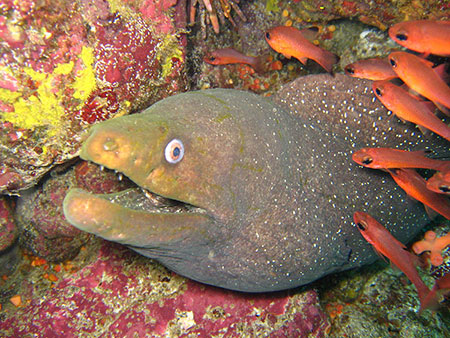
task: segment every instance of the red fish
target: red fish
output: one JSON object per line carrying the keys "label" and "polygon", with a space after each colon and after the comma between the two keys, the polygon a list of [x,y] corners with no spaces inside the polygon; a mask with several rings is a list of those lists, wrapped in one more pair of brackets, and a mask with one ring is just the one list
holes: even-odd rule
{"label": "red fish", "polygon": [[437,72],[432,67],[432,63],[426,60],[412,54],[404,52],[392,52],[388,58],[395,72],[408,87],[437,104],[441,104],[450,109],[450,89],[447,85],[441,78]]}
{"label": "red fish", "polygon": [[447,169],[450,170],[450,161],[441,161],[425,157],[426,151],[406,151],[397,149],[385,148],[362,148],[352,154],[352,159],[357,163],[366,167],[374,169],[403,168],[420,168],[438,170],[443,170]]}
{"label": "red fish", "polygon": [[259,72],[263,72],[263,66],[260,58],[258,57],[248,56],[243,54],[232,48],[221,48],[223,49],[218,49],[210,53],[203,58],[204,62],[214,65],[220,65],[240,63],[250,65],[255,71]]}
{"label": "red fish", "polygon": [[278,26],[266,31],[265,36],[266,40],[271,47],[276,51],[283,54],[286,58],[294,57],[300,61],[301,63],[305,65],[308,59],[312,59],[321,65],[327,72],[331,73],[333,65],[338,61],[337,56],[330,52],[319,47],[308,41],[302,33],[301,31],[293,27],[283,26]]}
{"label": "red fish", "polygon": [[374,93],[387,109],[391,110],[395,114],[403,121],[408,121],[431,130],[445,139],[450,140],[450,128],[437,117],[433,113],[425,103],[419,100],[414,96],[403,89],[387,81],[375,81],[372,86]]}
{"label": "red fish", "polygon": [[359,61],[346,65],[344,68],[345,73],[353,77],[362,78],[372,80],[387,80],[398,77],[387,59],[377,58],[372,58],[368,59],[360,60]]}
{"label": "red fish", "polygon": [[382,225],[367,213],[358,211],[354,213],[354,221],[364,238],[374,247],[375,251],[386,257],[405,274],[417,289],[421,304],[423,304],[430,291],[428,287],[424,283],[420,277],[415,266],[416,257],[411,253],[407,251],[405,246],[400,242]]}
{"label": "red fish", "polygon": [[436,280],[434,285],[432,289],[425,298],[424,302],[422,303],[421,304],[421,308],[419,312],[419,314],[425,309],[429,308],[434,309],[438,307],[439,306],[438,299],[438,292],[442,290],[443,295],[444,294],[448,294],[450,291],[450,274],[448,271],[446,274]]}
{"label": "red fish", "polygon": [[428,180],[426,186],[428,189],[437,193],[450,195],[450,170],[446,170],[437,172],[429,179]]}
{"label": "red fish", "polygon": [[420,176],[414,169],[391,169],[389,172],[395,181],[408,195],[421,202],[428,207],[434,210],[448,219],[450,219],[450,201],[444,196],[427,189],[425,179]]}
{"label": "red fish", "polygon": [[427,54],[432,54],[444,56],[450,56],[450,21],[420,20],[415,21],[410,21],[397,23],[389,29],[389,35],[394,41],[403,46],[414,51]]}

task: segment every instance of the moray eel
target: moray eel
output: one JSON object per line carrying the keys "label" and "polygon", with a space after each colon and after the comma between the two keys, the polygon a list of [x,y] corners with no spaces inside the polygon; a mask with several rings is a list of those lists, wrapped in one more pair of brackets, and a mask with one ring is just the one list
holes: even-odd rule
{"label": "moray eel", "polygon": [[[219,89],[189,92],[166,98],[140,113],[101,122],[93,127],[81,150],[81,158],[120,172],[135,182],[138,187],[115,194],[97,195],[78,189],[71,189],[64,201],[64,212],[68,221],[80,229],[128,246],[139,253],[157,260],[173,271],[200,282],[239,291],[256,292],[281,290],[309,283],[327,274],[363,265],[375,260],[375,255],[353,224],[352,215],[356,210],[366,211],[385,224],[400,241],[410,240],[428,221],[421,204],[405,198],[404,192],[384,173],[360,167],[351,160],[351,153],[360,147],[397,146],[403,149],[449,147],[437,136],[426,138],[413,128],[387,117],[386,111],[374,98],[368,81],[342,76],[319,75],[304,77],[287,85],[271,100],[251,93],[228,89]],[[153,203],[150,196],[163,196],[168,203]]]}

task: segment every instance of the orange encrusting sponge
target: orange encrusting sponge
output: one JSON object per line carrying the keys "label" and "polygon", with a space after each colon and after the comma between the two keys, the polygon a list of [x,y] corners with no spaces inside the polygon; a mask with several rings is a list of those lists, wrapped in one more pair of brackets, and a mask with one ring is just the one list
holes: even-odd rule
{"label": "orange encrusting sponge", "polygon": [[432,265],[437,266],[443,264],[443,258],[441,254],[442,250],[446,248],[446,247],[450,245],[450,232],[441,237],[437,237],[435,232],[431,231],[427,231],[424,236],[424,239],[413,244],[412,249],[416,254],[420,254],[426,251],[430,251],[430,261]]}

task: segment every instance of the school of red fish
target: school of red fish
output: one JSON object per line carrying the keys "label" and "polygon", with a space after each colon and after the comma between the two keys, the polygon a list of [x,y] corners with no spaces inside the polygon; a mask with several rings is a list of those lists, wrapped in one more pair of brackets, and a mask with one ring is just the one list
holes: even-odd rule
{"label": "school of red fish", "polygon": [[[373,80],[373,92],[386,108],[391,111],[401,120],[416,124],[422,131],[429,130],[450,141],[450,127],[434,113],[436,109],[448,116],[450,105],[450,88],[446,82],[445,64],[436,66],[426,58],[431,54],[446,57],[450,56],[450,21],[419,20],[399,23],[389,29],[389,37],[409,50],[418,54],[402,51],[393,52],[385,59],[362,60],[344,67],[347,75]],[[352,158],[356,163],[369,168],[387,170],[400,187],[410,196],[423,203],[426,209],[431,209],[450,220],[450,203],[447,197],[450,193],[450,161],[437,160],[426,157],[424,151],[405,151],[397,149],[377,148],[363,148],[353,154]],[[420,301],[420,314],[424,309],[436,309],[442,296],[450,292],[450,272],[438,278],[430,291],[416,270],[419,257],[406,250],[405,246],[393,237],[386,228],[365,212],[355,212],[354,220],[364,238],[382,255],[386,257],[403,272],[416,287]],[[425,239],[412,245],[416,254],[427,252],[431,264],[436,265],[444,263],[440,252],[450,245],[450,234],[437,238],[435,232],[429,232]],[[437,172],[427,181],[415,170],[417,168],[430,169]]]}
{"label": "school of red fish", "polygon": [[[450,57],[450,21],[418,20],[398,23],[389,29],[390,38],[410,51],[397,51],[390,53],[387,58],[374,58],[362,60],[348,65],[344,68],[346,75],[373,80],[373,92],[383,105],[401,120],[416,124],[422,132],[430,130],[450,142],[450,127],[440,118],[439,113],[449,116],[450,102],[450,88],[447,83],[446,63],[436,66],[426,58],[430,55]],[[450,161],[437,160],[426,157],[426,151],[408,151],[386,148],[363,148],[353,154],[352,159],[357,163],[365,167],[388,171],[395,181],[408,195],[424,204],[427,211],[431,209],[450,220]],[[412,253],[383,226],[367,213],[356,211],[354,215],[354,221],[363,236],[373,247],[376,251],[386,257],[403,272],[416,287],[420,301],[420,314],[423,310],[437,308],[442,296],[450,292],[450,272],[438,278],[431,290],[425,284],[416,269],[419,257]],[[293,27],[280,26],[269,29],[265,34],[266,40],[272,49],[288,58],[294,57],[305,65],[308,59],[312,59],[330,73],[338,60],[336,55],[310,42],[308,36],[312,31],[308,29],[300,30]],[[216,65],[235,63],[248,64],[258,72],[263,71],[261,60],[256,57],[247,56],[231,48],[225,48],[213,52],[204,58],[205,62]],[[450,234],[438,238],[433,234],[433,240],[428,241],[426,246],[420,245],[422,241],[415,243],[414,253],[432,252],[439,257],[441,251],[450,245]],[[415,169],[434,169],[435,174],[426,181]],[[443,263],[441,259],[432,260],[431,264]]]}

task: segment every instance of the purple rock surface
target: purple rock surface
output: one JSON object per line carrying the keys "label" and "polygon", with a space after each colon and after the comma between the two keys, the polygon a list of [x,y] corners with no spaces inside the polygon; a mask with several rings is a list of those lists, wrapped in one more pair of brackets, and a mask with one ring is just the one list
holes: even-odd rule
{"label": "purple rock surface", "polygon": [[64,336],[68,338],[85,336],[108,337],[209,337],[215,335],[225,337],[253,337],[260,336],[283,337],[324,337],[329,325],[328,319],[318,303],[317,293],[312,290],[301,292],[286,292],[262,294],[243,294],[200,284],[171,273],[159,265],[118,245],[95,239],[88,250],[84,251],[72,264],[86,264],[74,272],[59,272],[60,280],[49,290],[42,290],[31,280],[23,280],[22,305],[16,308],[9,303],[1,314],[0,335],[7,337],[19,337],[29,335],[51,338]]}

